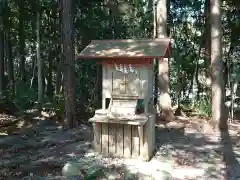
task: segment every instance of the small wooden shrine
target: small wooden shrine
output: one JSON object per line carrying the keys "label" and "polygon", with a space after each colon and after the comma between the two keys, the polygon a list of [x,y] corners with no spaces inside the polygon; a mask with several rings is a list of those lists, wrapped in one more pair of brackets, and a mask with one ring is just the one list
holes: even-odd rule
{"label": "small wooden shrine", "polygon": [[93,142],[95,150],[105,156],[134,158],[135,157],[147,161],[151,158],[155,149],[155,112],[153,99],[154,81],[154,66],[153,61],[155,57],[160,60],[169,56],[170,39],[157,39],[153,40],[94,40],[81,52],[78,58],[85,59],[100,59],[103,66],[102,71],[103,75],[102,82],[102,109],[96,110],[95,115],[89,121],[93,124],[94,138],[94,142]]}

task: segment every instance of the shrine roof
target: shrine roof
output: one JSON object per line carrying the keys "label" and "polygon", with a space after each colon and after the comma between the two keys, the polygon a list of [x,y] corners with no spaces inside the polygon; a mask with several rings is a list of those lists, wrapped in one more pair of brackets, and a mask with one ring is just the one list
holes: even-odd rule
{"label": "shrine roof", "polygon": [[124,58],[141,58],[150,58],[165,57],[169,57],[170,39],[168,38],[161,38],[157,39],[153,39],[135,40],[94,40],[86,47],[83,50],[78,56],[77,58],[84,58],[82,59],[91,58]]}

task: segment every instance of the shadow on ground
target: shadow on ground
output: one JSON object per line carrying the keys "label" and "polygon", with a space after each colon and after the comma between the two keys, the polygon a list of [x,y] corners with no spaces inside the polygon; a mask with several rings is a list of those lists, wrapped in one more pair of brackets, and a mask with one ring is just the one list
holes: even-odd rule
{"label": "shadow on ground", "polygon": [[[56,122],[49,120],[33,119],[35,120],[28,120],[30,125],[21,129],[16,128],[18,131],[9,135],[0,135],[0,151],[1,155],[0,168],[0,179],[53,179],[68,179],[70,178],[63,177],[61,171],[65,163],[76,159],[80,159],[89,154],[94,154],[91,147],[91,143],[93,138],[92,130],[90,125],[82,124],[77,129],[67,130],[60,129]],[[116,165],[104,163],[104,159],[99,156],[93,156],[94,160],[93,164],[97,164],[99,161],[99,167],[104,173],[104,177],[99,179],[139,179],[139,177],[144,177],[144,175],[139,173],[130,173],[123,164]],[[79,175],[76,179],[81,179]],[[91,179],[95,180],[96,178]]]}
{"label": "shadow on ground", "polygon": [[234,140],[238,142],[235,142],[233,141],[229,133],[229,132],[228,128],[227,130],[222,130],[221,133],[221,148],[223,155],[223,160],[225,164],[225,175],[226,179],[237,178],[239,179],[240,178],[240,174],[239,169],[240,171],[240,166],[238,160],[239,156],[240,158],[240,153],[239,148],[238,146],[237,153],[234,152],[234,145],[237,143],[239,143],[238,139]]}
{"label": "shadow on ground", "polygon": [[[78,128],[71,130],[62,130],[55,121],[36,119],[29,120],[29,126],[22,128],[18,128],[18,131],[9,135],[0,135],[0,151],[1,155],[0,168],[0,179],[17,179],[33,177],[46,177],[43,179],[67,179],[61,176],[61,170],[65,163],[74,159],[80,159],[88,154],[93,154],[91,148],[91,144],[93,137],[91,126],[87,124],[81,124]],[[204,179],[220,179],[224,177],[227,179],[236,179],[240,178],[238,169],[240,169],[238,161],[240,157],[240,151],[239,138],[233,138],[229,131],[222,131],[219,135],[215,134],[204,134],[198,131],[194,128],[187,127],[183,128],[176,128],[156,127],[156,153],[153,159],[161,160],[167,157],[174,160],[174,166],[179,167],[188,167],[201,168],[205,170]],[[99,168],[104,171],[107,177],[101,179],[152,179],[151,177],[140,173],[140,171],[136,172],[131,171],[124,163],[114,164],[108,163],[112,160],[106,160],[99,156],[94,156],[94,163],[99,161]],[[151,165],[150,161],[147,166]]]}
{"label": "shadow on ground", "polygon": [[174,159],[176,166],[183,167],[188,167],[201,168],[205,170],[204,179],[222,179],[224,176],[226,180],[235,179],[240,179],[240,172],[236,170],[240,169],[238,161],[240,157],[240,151],[239,140],[237,139],[233,141],[228,131],[221,132],[220,135],[214,134],[204,134],[200,132],[195,131],[191,131],[192,129],[184,128],[164,128],[156,127],[156,140],[157,150],[156,157],[164,155]]}

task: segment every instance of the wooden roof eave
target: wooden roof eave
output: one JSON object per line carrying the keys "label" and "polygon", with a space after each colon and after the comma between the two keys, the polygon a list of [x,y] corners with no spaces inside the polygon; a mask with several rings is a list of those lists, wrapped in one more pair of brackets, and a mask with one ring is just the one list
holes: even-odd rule
{"label": "wooden roof eave", "polygon": [[[169,58],[170,56],[171,46],[171,42],[169,41],[168,45],[165,47],[167,47],[165,51],[164,56],[94,56],[88,55],[90,56],[82,55],[78,55],[76,56],[76,60],[80,59],[84,60],[84,59],[88,60],[86,59],[93,59],[91,60],[96,59],[126,59],[124,58],[133,59],[150,59],[159,58],[157,59],[162,58]],[[83,51],[87,48],[89,47],[87,46],[81,51]],[[92,40],[95,41],[102,41],[100,40]]]}

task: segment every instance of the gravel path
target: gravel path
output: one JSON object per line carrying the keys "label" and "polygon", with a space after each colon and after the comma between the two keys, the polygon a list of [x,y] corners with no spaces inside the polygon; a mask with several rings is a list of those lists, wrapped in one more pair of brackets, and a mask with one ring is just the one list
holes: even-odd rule
{"label": "gravel path", "polygon": [[[25,129],[16,135],[0,136],[0,151],[1,155],[0,168],[0,179],[30,179],[28,178],[36,179],[35,176],[42,177],[46,179],[67,179],[61,176],[61,171],[66,162],[87,156],[97,162],[106,173],[109,179],[164,179],[163,176],[173,177],[173,179],[194,179],[198,180],[225,179],[240,179],[239,162],[240,155],[239,132],[239,126],[231,126],[228,132],[217,133],[207,132],[207,127],[201,126],[200,128],[188,123],[189,124],[179,122],[175,123],[170,123],[165,126],[160,124],[156,128],[156,153],[150,162],[141,162],[137,160],[125,159],[112,159],[104,158],[99,155],[94,154],[91,149],[92,133],[91,128],[86,125],[82,125],[78,128],[70,131],[64,131],[60,129],[55,125],[46,123],[40,123],[30,128]],[[194,123],[199,125],[198,122]]]}

